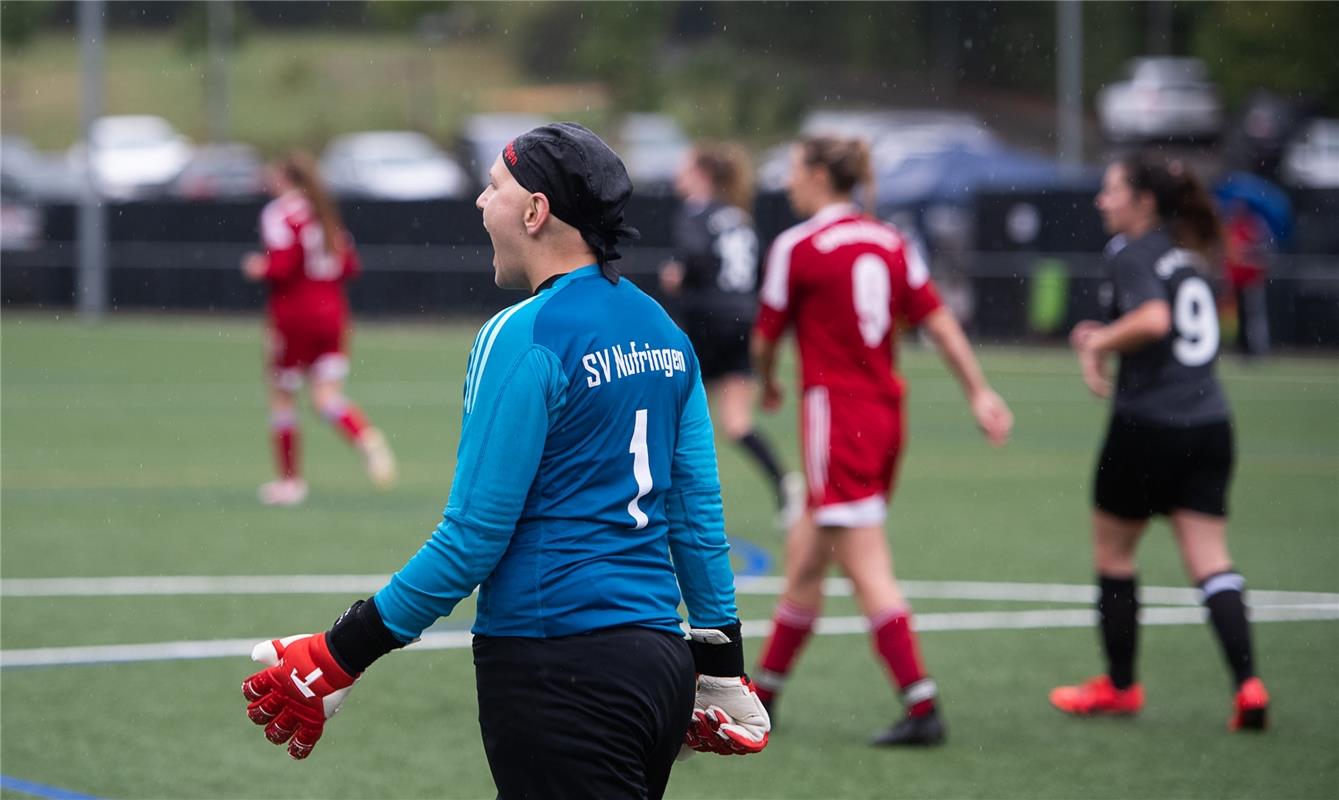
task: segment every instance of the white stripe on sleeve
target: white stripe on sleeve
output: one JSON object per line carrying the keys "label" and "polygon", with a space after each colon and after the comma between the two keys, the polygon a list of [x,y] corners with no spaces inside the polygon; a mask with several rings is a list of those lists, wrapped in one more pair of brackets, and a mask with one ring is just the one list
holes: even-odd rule
{"label": "white stripe on sleeve", "polygon": [[481,356],[478,360],[472,383],[467,378],[467,388],[464,411],[470,413],[477,395],[492,348],[507,321],[520,310],[540,296],[535,295],[509,308],[500,315],[489,334]]}

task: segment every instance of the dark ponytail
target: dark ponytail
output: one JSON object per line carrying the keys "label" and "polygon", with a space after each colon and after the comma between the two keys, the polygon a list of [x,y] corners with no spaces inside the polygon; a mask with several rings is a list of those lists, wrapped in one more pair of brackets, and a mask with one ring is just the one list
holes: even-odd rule
{"label": "dark ponytail", "polygon": [[1140,152],[1121,157],[1118,162],[1123,167],[1128,182],[1135,193],[1148,192],[1154,197],[1159,220],[1168,226],[1177,245],[1207,256],[1217,249],[1222,239],[1221,226],[1213,203],[1205,187],[1181,161],[1167,162],[1148,153]]}
{"label": "dark ponytail", "polygon": [[829,135],[805,136],[799,141],[804,163],[810,166],[822,166],[830,177],[833,189],[841,195],[851,195],[857,185],[863,185],[865,211],[872,216],[875,212],[875,188],[869,144],[861,138],[846,138]]}

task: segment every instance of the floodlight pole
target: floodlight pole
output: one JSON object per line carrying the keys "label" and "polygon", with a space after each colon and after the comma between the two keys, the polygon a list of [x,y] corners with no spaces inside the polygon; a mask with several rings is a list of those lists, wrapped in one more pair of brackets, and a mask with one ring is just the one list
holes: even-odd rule
{"label": "floodlight pole", "polygon": [[210,55],[208,94],[207,102],[209,106],[210,140],[216,143],[226,142],[229,134],[228,63],[233,24],[233,8],[231,0],[209,0],[207,4],[208,14],[208,47]]}
{"label": "floodlight pole", "polygon": [[1077,169],[1083,164],[1083,109],[1082,105],[1083,65],[1082,9],[1079,0],[1058,0],[1057,7],[1057,141],[1058,159],[1066,168]]}
{"label": "floodlight pole", "polygon": [[105,210],[99,195],[93,170],[92,143],[91,137],[93,124],[102,112],[103,65],[105,25],[103,0],[84,0],[78,3],[78,25],[82,65],[80,118],[82,134],[82,189],[78,218],[77,310],[85,322],[97,322],[107,308],[107,238],[105,224]]}
{"label": "floodlight pole", "polygon": [[1172,3],[1168,0],[1155,0],[1147,6],[1149,18],[1147,52],[1156,55],[1170,55],[1172,51],[1174,20],[1174,11]]}

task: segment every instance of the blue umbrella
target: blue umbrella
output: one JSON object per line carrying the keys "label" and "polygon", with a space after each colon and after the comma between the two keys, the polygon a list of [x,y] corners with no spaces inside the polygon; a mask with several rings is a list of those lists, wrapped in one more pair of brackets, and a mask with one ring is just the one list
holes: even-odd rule
{"label": "blue umbrella", "polygon": [[1287,244],[1292,234],[1293,214],[1289,197],[1281,188],[1264,178],[1252,173],[1238,171],[1229,174],[1215,186],[1214,194],[1224,210],[1230,209],[1235,203],[1243,203],[1261,218],[1269,228],[1271,233],[1280,244]]}

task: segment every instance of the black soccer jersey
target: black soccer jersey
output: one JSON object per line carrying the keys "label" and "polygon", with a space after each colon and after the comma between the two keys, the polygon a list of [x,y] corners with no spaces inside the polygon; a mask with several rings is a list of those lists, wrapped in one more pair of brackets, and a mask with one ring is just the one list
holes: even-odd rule
{"label": "black soccer jersey", "polygon": [[1115,414],[1158,425],[1191,426],[1226,420],[1230,416],[1226,397],[1213,371],[1220,340],[1216,305],[1201,256],[1176,246],[1161,227],[1108,253],[1109,283],[1103,294],[1111,319],[1118,318],[1152,299],[1165,300],[1171,308],[1172,328],[1164,338],[1121,356],[1113,409]]}
{"label": "black soccer jersey", "polygon": [[676,257],[684,267],[683,296],[685,307],[721,312],[744,313],[751,319],[755,302],[759,254],[758,241],[749,216],[738,208],[717,202],[704,204],[685,204],[676,222],[674,236]]}

